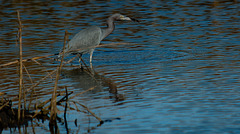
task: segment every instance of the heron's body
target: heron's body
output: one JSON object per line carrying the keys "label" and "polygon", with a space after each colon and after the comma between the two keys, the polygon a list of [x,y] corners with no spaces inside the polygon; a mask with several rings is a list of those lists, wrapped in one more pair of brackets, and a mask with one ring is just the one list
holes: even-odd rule
{"label": "heron's body", "polygon": [[115,27],[113,22],[116,20],[130,20],[137,21],[137,20],[127,17],[124,16],[120,14],[114,14],[107,19],[107,28],[103,28],[103,29],[97,26],[91,26],[77,33],[69,42],[66,46],[64,50],[64,51],[66,54],[70,53],[75,54],[79,54],[79,56],[80,56],[85,53],[90,52],[90,64],[92,69],[92,55],[95,48],[95,47],[99,45],[101,41],[111,33],[112,33]]}
{"label": "heron's body", "polygon": [[69,42],[66,46],[65,49],[65,53],[79,53],[83,54],[91,51],[98,45],[99,45],[102,39],[102,31],[100,27],[96,26],[91,26],[81,31],[74,36]]}

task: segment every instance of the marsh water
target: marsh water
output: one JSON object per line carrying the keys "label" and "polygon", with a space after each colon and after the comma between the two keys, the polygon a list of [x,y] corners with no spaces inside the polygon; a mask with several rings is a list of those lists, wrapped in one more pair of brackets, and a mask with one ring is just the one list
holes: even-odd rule
{"label": "marsh water", "polygon": [[[111,133],[164,133],[168,134],[197,133],[205,134],[222,133],[240,133],[240,54],[240,3],[236,0],[208,0],[200,1],[194,0],[166,1],[162,0],[156,1],[143,0],[139,1],[120,1],[116,0],[104,1],[78,1],[74,0],[66,1],[57,0],[53,1],[8,1],[2,0],[0,6],[0,65],[18,59],[18,46],[16,46],[17,22],[17,11],[19,9],[23,26],[23,59],[57,53],[63,46],[65,29],[72,34],[68,37],[71,39],[75,33],[91,25],[98,25],[106,28],[106,18],[115,13],[120,13],[138,19],[141,23],[131,22],[115,22],[116,30],[101,42],[102,47],[96,48],[93,55],[93,66],[97,74],[95,78],[76,67],[69,65],[63,68],[59,82],[59,86],[66,87],[75,94],[93,87],[95,89],[78,96],[73,100],[85,105],[106,122],[102,125],[93,117],[88,114],[71,110],[67,111],[68,129],[60,122],[58,126],[60,133]],[[18,70],[16,65],[0,68],[0,91],[6,93],[5,98],[11,99],[18,95]],[[51,70],[61,63],[50,59],[40,59],[42,66],[32,62],[24,63],[31,75],[32,81],[25,75],[25,86],[30,85],[46,75],[46,70]],[[50,78],[42,83],[35,89],[38,97],[37,101],[42,102],[50,98],[53,85]],[[35,133],[49,133],[48,122],[33,122]],[[29,133],[33,133],[33,127],[29,124],[26,129]],[[16,132],[20,131],[7,128],[3,133]],[[82,56],[88,65],[89,54]],[[74,60],[71,64],[78,66],[78,60]],[[69,55],[65,60],[69,59],[74,56]],[[62,117],[63,113],[59,111],[59,116]]]}

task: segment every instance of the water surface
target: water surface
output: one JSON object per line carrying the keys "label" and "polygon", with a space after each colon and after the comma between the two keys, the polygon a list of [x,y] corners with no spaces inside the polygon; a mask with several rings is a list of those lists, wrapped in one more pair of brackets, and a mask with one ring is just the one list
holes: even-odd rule
{"label": "water surface", "polygon": [[[63,69],[59,86],[65,86],[76,94],[92,87],[96,89],[77,97],[73,100],[88,106],[96,115],[107,121],[101,127],[96,119],[81,112],[71,111],[67,114],[69,133],[178,133],[240,133],[240,100],[239,96],[240,52],[239,2],[223,0],[215,1],[197,1],[193,0],[173,1],[132,1],[124,2],[115,0],[109,1],[64,1],[59,0],[47,2],[37,1],[15,2],[2,1],[0,12],[1,27],[0,42],[0,65],[17,59],[18,55],[18,49],[16,45],[17,21],[16,10],[20,10],[23,26],[23,54],[25,58],[57,53],[63,45],[64,31],[71,33],[70,38],[79,31],[90,25],[106,26],[105,21],[112,13],[119,13],[139,19],[142,23],[126,22],[116,22],[116,29],[112,34],[102,41],[101,45],[115,43],[119,45],[106,45],[96,48],[93,55],[93,67],[98,74],[95,79],[75,67],[68,66]],[[1,78],[0,83],[1,91],[8,94],[4,97],[12,98],[18,94],[18,78],[16,64],[0,69]],[[30,72],[33,82],[37,82],[42,77],[46,75],[46,70],[52,70],[60,63],[47,59],[38,60],[47,68],[44,68],[32,62],[25,63]],[[50,78],[39,85],[36,89],[40,101],[44,101],[51,97],[51,91],[54,86]],[[34,128],[39,133],[49,132],[48,123],[46,122]],[[59,122],[59,129],[62,134],[66,132],[66,127]],[[26,86],[31,84],[26,74]],[[88,55],[84,55],[84,58],[88,65]],[[71,64],[78,65],[78,61],[76,60]],[[73,123],[77,119],[78,127]],[[28,132],[33,131],[29,125]],[[2,132],[8,133],[9,129]],[[66,60],[73,57],[69,56]]]}

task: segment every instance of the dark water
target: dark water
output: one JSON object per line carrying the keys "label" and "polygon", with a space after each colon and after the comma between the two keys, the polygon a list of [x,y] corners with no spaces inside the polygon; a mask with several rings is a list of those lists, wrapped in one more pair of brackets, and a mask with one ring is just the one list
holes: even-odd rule
{"label": "dark water", "polygon": [[[66,86],[76,94],[92,87],[96,89],[79,96],[74,100],[86,105],[97,115],[107,122],[98,127],[98,120],[86,114],[73,111],[68,111],[68,125],[70,133],[168,133],[180,134],[185,133],[240,133],[240,80],[239,76],[240,72],[240,3],[236,0],[197,1],[193,0],[173,1],[119,1],[115,0],[109,1],[34,1],[21,2],[11,1],[1,1],[0,8],[0,25],[1,29],[0,40],[0,65],[17,59],[18,48],[15,44],[17,29],[16,9],[20,11],[23,25],[23,54],[25,58],[57,53],[63,45],[64,30],[72,33],[71,37],[80,30],[90,25],[99,25],[104,27],[106,18],[113,13],[119,13],[139,19],[142,23],[126,22],[116,22],[116,30],[101,43],[103,44],[119,43],[117,45],[108,45],[96,48],[93,57],[93,66],[98,75],[95,79],[73,67],[65,67],[61,75],[60,86]],[[12,98],[17,95],[18,78],[16,66],[12,65],[1,69],[0,87],[2,92],[8,93],[5,97]],[[46,74],[46,70],[51,70],[59,64],[48,59],[38,60],[47,68],[44,70],[34,63],[26,63],[34,83]],[[51,97],[53,86],[51,79],[36,87],[40,103]],[[35,131],[39,133],[49,132],[48,123],[46,122],[41,125],[35,125]],[[59,129],[62,134],[66,132],[65,126],[59,123]],[[27,130],[31,134],[33,128],[29,126]],[[26,74],[26,83],[31,83]],[[73,123],[77,118],[78,126]],[[88,60],[88,55],[84,55],[84,59]],[[78,65],[77,59],[72,64]],[[8,133],[10,129],[2,131]]]}

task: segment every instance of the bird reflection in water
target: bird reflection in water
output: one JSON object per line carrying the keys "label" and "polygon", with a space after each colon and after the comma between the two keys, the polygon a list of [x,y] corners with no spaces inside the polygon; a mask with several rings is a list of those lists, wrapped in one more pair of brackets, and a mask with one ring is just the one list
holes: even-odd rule
{"label": "bird reflection in water", "polygon": [[94,94],[100,92],[104,92],[108,91],[110,93],[108,98],[114,100],[114,102],[117,102],[125,100],[124,95],[118,93],[116,84],[110,79],[98,74],[99,73],[94,72],[94,74],[90,73],[88,70],[77,68],[74,69],[70,70],[62,70],[62,77],[69,78],[71,79],[72,87],[77,88],[75,89],[80,89],[83,91],[87,90],[93,87],[95,87],[94,89],[86,93],[90,94]]}

